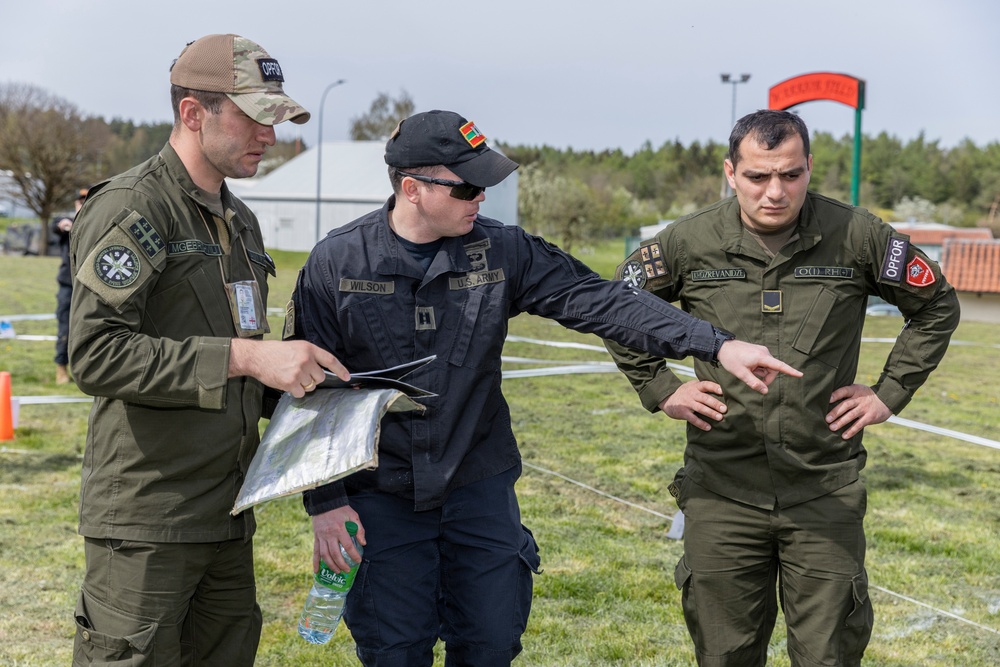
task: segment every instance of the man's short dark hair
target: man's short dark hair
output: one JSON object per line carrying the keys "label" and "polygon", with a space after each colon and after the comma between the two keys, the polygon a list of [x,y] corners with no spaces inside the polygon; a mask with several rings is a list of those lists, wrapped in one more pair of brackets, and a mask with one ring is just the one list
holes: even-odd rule
{"label": "man's short dark hair", "polygon": [[180,114],[179,107],[180,101],[187,97],[194,97],[204,107],[214,114],[221,113],[224,100],[228,97],[225,93],[205,91],[190,89],[175,85],[171,85],[170,91],[172,108],[174,117],[174,125],[177,126],[180,121]]}
{"label": "man's short dark hair", "polygon": [[731,133],[729,143],[729,160],[735,168],[740,158],[739,146],[746,137],[752,137],[768,150],[773,150],[795,132],[801,137],[805,156],[810,155],[810,143],[808,130],[803,120],[797,115],[787,111],[771,110],[759,110],[738,120]]}
{"label": "man's short dark hair", "polygon": [[399,194],[401,186],[401,182],[404,177],[401,173],[409,173],[430,176],[436,176],[442,170],[443,166],[426,166],[407,168],[388,166],[388,173],[393,193]]}

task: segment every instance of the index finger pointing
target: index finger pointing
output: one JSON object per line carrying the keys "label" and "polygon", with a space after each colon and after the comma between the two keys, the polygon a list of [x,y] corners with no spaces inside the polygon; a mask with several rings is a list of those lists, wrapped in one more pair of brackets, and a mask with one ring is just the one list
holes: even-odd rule
{"label": "index finger pointing", "polygon": [[775,358],[771,357],[771,358],[763,360],[760,365],[793,377],[802,377],[804,373]]}

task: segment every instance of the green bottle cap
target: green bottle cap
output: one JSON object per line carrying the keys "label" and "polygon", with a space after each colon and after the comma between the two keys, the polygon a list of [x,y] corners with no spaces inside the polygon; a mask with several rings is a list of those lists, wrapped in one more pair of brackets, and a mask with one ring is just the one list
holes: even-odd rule
{"label": "green bottle cap", "polygon": [[348,520],[345,524],[347,531],[351,536],[355,536],[358,531],[358,525],[355,523]]}

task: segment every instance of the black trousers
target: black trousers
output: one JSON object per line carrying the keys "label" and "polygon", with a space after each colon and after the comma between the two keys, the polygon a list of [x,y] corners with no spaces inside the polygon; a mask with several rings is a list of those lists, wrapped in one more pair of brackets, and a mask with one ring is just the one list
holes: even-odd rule
{"label": "black trousers", "polygon": [[55,313],[57,321],[57,337],[55,349],[56,349],[54,360],[56,364],[63,365],[67,365],[69,361],[68,356],[68,344],[69,322],[70,306],[72,291],[72,286],[60,284],[57,294],[57,304]]}

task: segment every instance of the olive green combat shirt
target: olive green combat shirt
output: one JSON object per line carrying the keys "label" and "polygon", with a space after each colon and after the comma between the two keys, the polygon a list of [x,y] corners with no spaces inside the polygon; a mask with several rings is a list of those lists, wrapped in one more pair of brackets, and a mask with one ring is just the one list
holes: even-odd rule
{"label": "olive green combat shirt", "polygon": [[[671,223],[651,241],[645,241],[619,268],[617,276],[670,302],[679,300],[683,309],[735,334],[741,340],[766,345],[773,355],[805,373],[801,379],[780,375],[762,396],[722,369],[702,361],[693,362],[698,378],[719,383],[728,412],[706,432],[688,424],[684,473],[701,486],[736,501],[767,509],[785,507],[816,498],[855,481],[867,458],[860,433],[846,440],[825,423],[834,389],[854,384],[868,295],[876,295],[898,306],[906,321],[873,388],[892,413],[898,414],[941,360],[959,320],[958,299],[937,265],[900,233],[865,210],[809,192],[800,215],[797,234],[771,258],[742,224],[737,200],[733,197]],[[684,382],[668,369],[663,360],[608,342],[607,346],[651,413]]]}
{"label": "olive green combat shirt", "polygon": [[249,377],[228,378],[230,342],[237,333],[223,283],[256,279],[266,304],[266,277],[275,270],[264,250],[258,222],[250,210],[223,186],[221,196],[224,219],[210,211],[210,202],[194,183],[169,143],[157,156],[92,190],[72,234],[72,263],[75,280],[71,309],[70,354],[74,377],[82,390],[96,397],[91,412],[82,472],[79,532],[86,537],[165,542],[209,542],[251,536],[255,528],[252,511],[235,517],[229,515],[258,441],[258,421],[261,414],[262,384]]}

